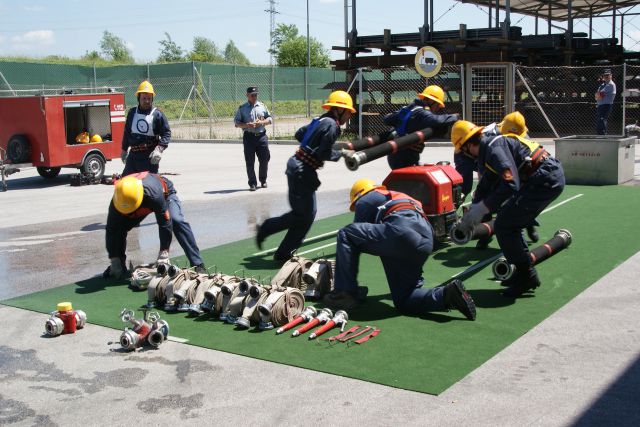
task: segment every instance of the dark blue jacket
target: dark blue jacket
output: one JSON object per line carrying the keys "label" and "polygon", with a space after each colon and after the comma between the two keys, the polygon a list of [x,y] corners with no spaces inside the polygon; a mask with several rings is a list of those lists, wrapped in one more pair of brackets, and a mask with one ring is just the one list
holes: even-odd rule
{"label": "dark blue jacket", "polygon": [[[143,200],[139,208],[130,214],[123,214],[116,210],[113,201],[110,203],[106,227],[106,246],[110,258],[125,256],[126,239],[128,231],[141,222],[149,213],[154,213],[158,224],[160,244],[160,249],[169,249],[172,241],[172,222],[169,214],[168,199],[169,195],[176,193],[172,182],[168,179],[156,174],[142,173],[147,175],[142,178],[142,183],[144,191]],[[163,181],[167,187],[163,186]]]}
{"label": "dark blue jacket", "polygon": [[313,126],[313,128],[308,136],[303,148],[308,154],[321,164],[325,161],[338,161],[341,156],[340,151],[331,148],[341,134],[341,129],[336,121],[330,113],[326,113],[310,123],[298,129],[295,134],[295,138],[302,143],[310,126]]}
{"label": "dark blue jacket", "polygon": [[137,108],[140,114],[149,114],[152,109],[143,110],[138,107],[134,107],[129,110],[125,124],[124,133],[122,141],[122,150],[126,151],[129,147],[140,144],[147,144],[155,142],[164,148],[168,147],[171,137],[171,132],[168,120],[161,110],[157,108],[153,113],[153,129],[154,137],[150,137],[146,135],[131,133],[131,128],[134,116]]}

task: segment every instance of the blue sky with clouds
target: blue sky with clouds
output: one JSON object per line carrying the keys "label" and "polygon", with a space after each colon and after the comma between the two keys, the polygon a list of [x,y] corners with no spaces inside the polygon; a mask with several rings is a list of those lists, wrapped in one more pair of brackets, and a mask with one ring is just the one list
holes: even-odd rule
{"label": "blue sky with clouds", "polygon": [[[163,39],[166,31],[182,49],[190,50],[194,36],[208,37],[222,49],[231,38],[254,64],[269,64],[269,14],[264,10],[269,8],[268,0],[194,0],[139,2],[116,0],[101,1],[83,0],[0,0],[0,56],[22,56],[41,57],[52,55],[79,57],[88,51],[98,50],[103,31],[107,30],[125,40],[137,62],[143,63],[157,59],[160,46],[158,41]],[[358,0],[357,5],[357,26],[359,35],[380,34],[388,27],[393,33],[414,32],[422,25],[424,0]],[[318,39],[329,49],[344,42],[344,0],[309,0],[310,16],[310,35]],[[436,30],[456,30],[460,23],[466,23],[468,28],[486,27],[488,23],[487,9],[451,0],[436,0],[434,17]],[[302,34],[306,34],[306,0],[276,0],[276,23],[296,24]],[[640,17],[627,17],[625,21],[625,47],[640,50]],[[611,37],[611,18],[601,18],[594,21],[595,37]],[[522,26],[524,34],[533,33],[533,18],[512,15],[512,24]],[[587,20],[580,20],[575,25],[575,31],[588,31]],[[331,58],[341,58],[344,54],[337,51],[330,52]],[[546,32],[546,25],[541,23],[541,32]]]}

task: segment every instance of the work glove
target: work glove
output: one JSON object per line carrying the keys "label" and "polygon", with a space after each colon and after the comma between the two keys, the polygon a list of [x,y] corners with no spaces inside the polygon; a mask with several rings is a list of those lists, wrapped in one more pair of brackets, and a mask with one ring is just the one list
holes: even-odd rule
{"label": "work glove", "polygon": [[166,250],[160,250],[157,259],[157,264],[163,263],[168,264],[170,263],[169,252],[169,251],[165,249]]}
{"label": "work glove", "polygon": [[127,150],[123,150],[121,151],[121,155],[120,157],[123,163],[126,163],[126,160],[128,155],[128,151]]}
{"label": "work glove", "polygon": [[151,153],[149,156],[150,162],[151,164],[155,165],[159,163],[161,159],[162,155],[162,150],[158,147],[156,147]]}
{"label": "work glove", "polygon": [[344,148],[340,150],[340,153],[342,157],[348,157],[352,155],[355,151],[353,150],[351,150]]}
{"label": "work glove", "polygon": [[468,211],[464,214],[462,218],[458,227],[459,230],[464,233],[468,233],[472,232],[475,225],[479,224],[484,216],[490,211],[481,200],[480,202],[472,204]]}

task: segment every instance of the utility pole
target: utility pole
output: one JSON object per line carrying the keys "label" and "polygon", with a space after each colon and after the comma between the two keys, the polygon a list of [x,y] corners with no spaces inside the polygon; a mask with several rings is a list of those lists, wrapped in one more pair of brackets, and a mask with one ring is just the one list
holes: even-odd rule
{"label": "utility pole", "polygon": [[[275,0],[266,0],[269,4],[269,9],[265,9],[264,11],[270,14],[270,50],[272,50],[274,40],[273,40],[275,28],[275,15],[279,13],[275,8],[276,2]],[[273,60],[273,53],[270,52],[270,65],[272,66],[274,65]]]}

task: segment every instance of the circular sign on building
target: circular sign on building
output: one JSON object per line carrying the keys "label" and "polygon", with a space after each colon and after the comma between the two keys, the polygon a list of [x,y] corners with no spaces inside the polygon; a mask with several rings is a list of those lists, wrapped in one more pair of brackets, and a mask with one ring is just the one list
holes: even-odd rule
{"label": "circular sign on building", "polygon": [[418,50],[415,56],[415,67],[419,74],[428,78],[435,76],[440,71],[442,64],[441,56],[437,49],[430,46],[425,46]]}

